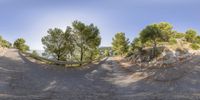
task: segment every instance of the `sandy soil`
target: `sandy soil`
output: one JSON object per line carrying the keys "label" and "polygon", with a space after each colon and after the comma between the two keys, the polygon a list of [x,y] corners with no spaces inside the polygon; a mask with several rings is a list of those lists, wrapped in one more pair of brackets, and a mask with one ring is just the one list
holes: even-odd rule
{"label": "sandy soil", "polygon": [[119,65],[113,58],[109,58],[99,64],[93,65],[92,67],[85,69],[66,69],[61,67],[52,69],[47,67],[56,67],[56,66],[37,64],[31,62],[24,57],[18,54],[17,50],[11,49],[2,57],[0,57],[0,100],[200,100],[200,66],[199,61],[200,57],[196,57],[186,64],[179,66],[187,67],[188,65],[187,73],[183,74],[179,79],[168,81],[157,81],[153,78],[149,76],[156,72],[155,70],[143,72],[135,70],[136,71],[129,71],[119,66]]}

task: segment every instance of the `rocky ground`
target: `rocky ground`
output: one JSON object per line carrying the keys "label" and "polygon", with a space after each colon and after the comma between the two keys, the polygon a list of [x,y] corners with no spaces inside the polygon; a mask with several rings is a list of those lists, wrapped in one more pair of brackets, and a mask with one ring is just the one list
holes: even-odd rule
{"label": "rocky ground", "polygon": [[[123,68],[120,65],[115,59],[111,57],[106,59],[98,64],[91,65],[89,68],[77,69],[68,69],[58,66],[38,64],[31,62],[21,55],[19,55],[17,50],[13,49],[9,49],[5,54],[6,55],[0,57],[0,100],[200,100],[200,66],[199,59],[200,61],[200,56],[194,56],[191,60],[176,67],[160,70],[155,69],[147,70],[140,70],[140,68],[134,68],[131,70]],[[181,77],[171,80],[162,80],[162,76],[165,71],[169,72],[168,70],[173,73],[164,74],[164,76],[171,75],[174,77],[181,73]]]}
{"label": "rocky ground", "polygon": [[3,56],[7,50],[7,48],[4,48],[0,46],[0,56]]}

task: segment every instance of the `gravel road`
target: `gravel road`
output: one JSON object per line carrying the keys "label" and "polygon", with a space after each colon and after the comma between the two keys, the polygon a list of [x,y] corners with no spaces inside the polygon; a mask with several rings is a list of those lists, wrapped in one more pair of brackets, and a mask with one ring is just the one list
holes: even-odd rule
{"label": "gravel road", "polygon": [[[24,57],[20,55],[17,50],[13,49],[9,49],[4,56],[0,57],[0,100],[200,100],[200,64],[192,62],[190,63],[194,65],[187,65],[192,67],[185,76],[180,79],[174,81],[164,82],[159,82],[149,79],[139,72],[131,72],[120,67],[117,62],[109,58],[103,61],[99,64],[94,65],[89,68],[81,69],[67,69],[60,67],[51,69],[51,67],[56,67],[58,66],[48,65],[50,66],[33,63],[28,60]],[[199,62],[200,56],[191,61]]]}

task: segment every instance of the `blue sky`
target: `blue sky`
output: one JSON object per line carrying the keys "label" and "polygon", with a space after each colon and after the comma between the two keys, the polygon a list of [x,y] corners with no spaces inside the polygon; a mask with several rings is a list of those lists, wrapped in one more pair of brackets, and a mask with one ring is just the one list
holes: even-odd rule
{"label": "blue sky", "polygon": [[41,38],[47,34],[47,30],[50,28],[58,27],[64,30],[68,26],[75,20],[79,20],[87,24],[94,23],[100,29],[102,40],[101,46],[111,46],[112,38],[116,32],[125,32],[127,37],[132,41],[145,26],[149,24],[161,22],[166,21],[173,24],[175,30],[177,30],[184,33],[187,29],[192,28],[200,32],[200,11],[199,13],[200,5],[200,0],[0,0],[0,34],[6,39],[12,42],[20,37],[25,38],[27,42],[31,49],[35,49],[39,50],[43,49]]}

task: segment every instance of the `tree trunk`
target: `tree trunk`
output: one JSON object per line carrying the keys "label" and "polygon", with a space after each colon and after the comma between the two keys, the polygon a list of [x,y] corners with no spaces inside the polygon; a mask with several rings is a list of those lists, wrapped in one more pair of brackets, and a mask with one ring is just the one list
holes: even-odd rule
{"label": "tree trunk", "polygon": [[59,62],[60,58],[60,55],[57,55],[57,59]]}
{"label": "tree trunk", "polygon": [[91,52],[90,59],[91,63],[93,60],[93,52]]}
{"label": "tree trunk", "polygon": [[152,52],[153,54],[152,53],[152,58],[155,58],[156,54],[157,44],[155,40],[154,39],[154,43]]}
{"label": "tree trunk", "polygon": [[[74,61],[72,59],[72,57],[73,53],[74,52],[70,51],[70,62]],[[72,68],[72,63],[71,66]]]}
{"label": "tree trunk", "polygon": [[82,66],[83,56],[83,47],[81,45],[80,57],[80,66]]}

